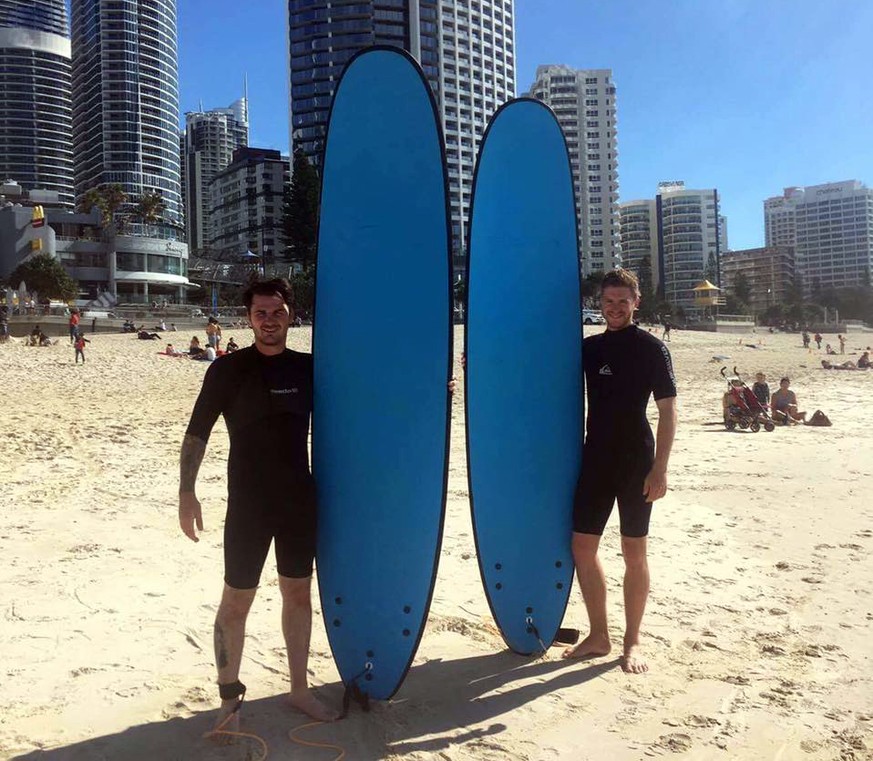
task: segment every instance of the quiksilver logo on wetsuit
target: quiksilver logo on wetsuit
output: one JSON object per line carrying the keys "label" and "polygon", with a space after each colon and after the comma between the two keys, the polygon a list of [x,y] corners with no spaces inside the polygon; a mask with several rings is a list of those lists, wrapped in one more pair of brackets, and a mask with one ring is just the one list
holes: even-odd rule
{"label": "quiksilver logo on wetsuit", "polygon": [[611,375],[613,374],[608,364],[606,364],[600,368],[599,373],[601,375]]}
{"label": "quiksilver logo on wetsuit", "polygon": [[294,394],[298,393],[298,388],[292,388],[290,389],[270,389],[271,394]]}

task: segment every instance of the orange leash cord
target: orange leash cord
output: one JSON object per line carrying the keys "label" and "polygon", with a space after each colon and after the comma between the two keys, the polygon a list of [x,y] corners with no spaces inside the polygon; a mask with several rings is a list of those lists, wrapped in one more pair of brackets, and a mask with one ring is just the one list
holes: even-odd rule
{"label": "orange leash cord", "polygon": [[327,723],[320,721],[314,721],[302,725],[294,729],[289,732],[289,739],[293,742],[304,746],[318,748],[328,749],[336,751],[339,754],[334,757],[333,761],[343,761],[346,756],[346,752],[341,746],[337,745],[304,740],[296,737],[296,733],[303,730],[321,725]]}
{"label": "orange leash cord", "polygon": [[238,732],[223,729],[238,711],[242,703],[241,699],[239,705],[214,729],[203,734],[204,740],[217,735],[222,735],[232,737],[240,737],[254,740],[260,745],[263,756],[256,761],[266,761],[269,751],[267,742],[262,738],[252,733]]}

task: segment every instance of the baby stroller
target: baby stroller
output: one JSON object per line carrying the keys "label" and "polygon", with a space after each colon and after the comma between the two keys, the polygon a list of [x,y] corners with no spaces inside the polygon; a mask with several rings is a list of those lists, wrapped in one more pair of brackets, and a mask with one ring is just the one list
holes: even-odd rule
{"label": "baby stroller", "polygon": [[770,432],[775,429],[775,424],[770,416],[767,408],[759,402],[753,391],[742,381],[736,368],[732,377],[726,375],[726,367],[721,367],[721,375],[728,381],[727,404],[724,423],[726,429],[731,431],[737,428],[758,432],[763,425],[765,431]]}

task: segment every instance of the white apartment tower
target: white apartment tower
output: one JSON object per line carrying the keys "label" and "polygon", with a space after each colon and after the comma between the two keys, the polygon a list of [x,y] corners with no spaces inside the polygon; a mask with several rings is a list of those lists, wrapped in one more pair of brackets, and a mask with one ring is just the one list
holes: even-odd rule
{"label": "white apartment tower", "polygon": [[437,99],[446,141],[452,225],[452,239],[456,268],[461,268],[466,244],[466,228],[478,145],[491,115],[507,100],[515,96],[514,0],[363,0],[353,3],[330,0],[288,0],[291,120],[291,151],[300,146],[315,165],[319,165],[331,100],[345,63],[359,50],[374,44],[390,44],[405,47],[420,63]]}
{"label": "white apartment tower", "polygon": [[212,236],[209,245],[215,258],[238,261],[247,255],[254,254],[258,262],[265,267],[275,263],[283,251],[283,226],[282,213],[285,188],[289,182],[290,161],[276,150],[247,147],[241,147],[234,152],[232,162],[211,180],[209,196],[212,204],[210,211]]}
{"label": "white apartment tower", "polygon": [[719,239],[719,202],[717,189],[698,190],[685,188],[684,182],[660,182],[656,199],[656,210],[659,226],[658,232],[661,285],[664,297],[671,304],[685,308],[694,308],[694,288],[705,278],[718,281],[720,252]]}
{"label": "white apartment tower", "polygon": [[619,204],[621,256],[622,265],[639,275],[643,270],[643,262],[648,261],[651,274],[651,286],[656,292],[660,285],[661,279],[658,243],[658,220],[655,200],[635,200]]}
{"label": "white apartment tower", "polygon": [[235,150],[248,145],[248,104],[245,96],[232,103],[229,107],[186,113],[186,125],[180,140],[183,194],[184,198],[186,230],[190,253],[199,255],[206,252],[213,237],[210,212],[213,206],[210,184],[215,176],[230,164]]}
{"label": "white apartment tower", "polygon": [[547,65],[537,67],[536,79],[528,94],[551,106],[561,125],[568,145],[574,180],[579,230],[580,264],[583,275],[598,271],[608,270],[621,264],[622,247],[619,232],[616,90],[611,69],[576,70],[564,65]]}
{"label": "white apartment tower", "polygon": [[786,188],[782,196],[773,197],[764,202],[766,246],[784,245],[795,246],[796,273],[807,290],[823,287],[839,287],[855,285],[868,281],[873,271],[873,190],[858,181],[853,180],[812,186]]}

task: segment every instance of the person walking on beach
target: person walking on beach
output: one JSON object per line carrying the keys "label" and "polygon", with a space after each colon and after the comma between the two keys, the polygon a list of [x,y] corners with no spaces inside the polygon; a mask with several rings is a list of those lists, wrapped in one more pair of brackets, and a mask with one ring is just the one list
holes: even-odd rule
{"label": "person walking on beach", "polygon": [[[611,643],[607,623],[605,575],[597,554],[601,537],[616,500],[619,507],[622,551],[625,563],[624,594],[626,624],[621,664],[625,672],[640,673],[649,669],[640,647],[640,629],[649,591],[649,572],[647,562],[647,539],[652,503],[666,495],[668,461],[676,429],[676,387],[670,354],[663,342],[632,324],[633,314],[640,304],[640,292],[635,274],[619,268],[606,274],[601,285],[601,307],[608,326],[606,332],[585,339],[583,357],[588,399],[587,428],[583,456],[583,471],[575,492],[572,545],[577,574],[589,618],[590,632],[582,642],[564,652],[565,657],[601,656],[610,653]],[[646,407],[652,394],[658,409],[657,443],[646,418]]]}
{"label": "person walking on beach", "polygon": [[83,336],[81,333],[77,335],[74,345],[75,349],[75,362],[77,365],[80,356],[83,364],[85,363],[84,349],[86,344],[91,342]]}
{"label": "person walking on beach", "polygon": [[814,339],[817,345],[817,349],[820,350],[821,348],[822,337],[820,333],[816,332]]}
{"label": "person walking on beach", "polygon": [[80,317],[78,309],[73,309],[71,312],[68,324],[69,329],[70,341],[71,344],[75,345],[79,329]]}
{"label": "person walking on beach", "polygon": [[670,341],[670,335],[672,326],[670,322],[665,320],[664,325],[662,339],[664,341]]}
{"label": "person walking on beach", "polygon": [[840,347],[840,354],[845,354],[845,349],[846,339],[842,334],[838,334],[838,339]]}
{"label": "person walking on beach", "polygon": [[275,552],[282,603],[282,623],[291,677],[290,704],[314,719],[331,722],[338,714],[319,700],[308,688],[307,669],[312,618],[311,585],[316,536],[315,484],[309,469],[307,443],[313,394],[312,355],[286,349],[287,334],[293,314],[291,285],[283,278],[252,283],[243,296],[255,344],[220,358],[208,368],[181,448],[179,518],[182,533],[196,542],[203,525],[201,506],[195,493],[196,479],[212,427],[220,414],[224,415],[231,442],[228,469],[228,504],[224,530],[224,589],[214,625],[214,643],[221,706],[216,724],[234,732],[239,725],[239,710],[246,688],[239,680],[246,621],[271,543],[275,540]]}
{"label": "person walking on beach", "polygon": [[210,316],[205,330],[207,335],[208,346],[212,347],[216,352],[219,350],[222,336],[221,328],[216,318]]}

